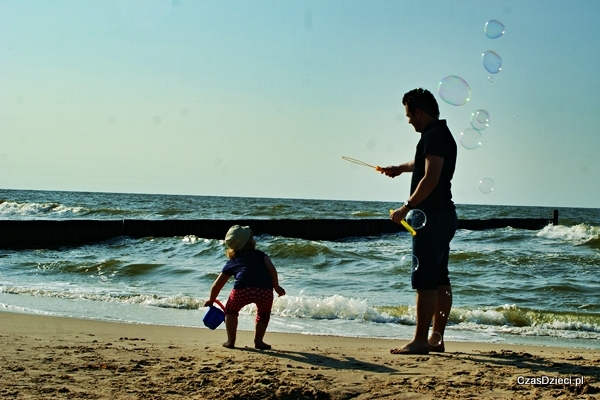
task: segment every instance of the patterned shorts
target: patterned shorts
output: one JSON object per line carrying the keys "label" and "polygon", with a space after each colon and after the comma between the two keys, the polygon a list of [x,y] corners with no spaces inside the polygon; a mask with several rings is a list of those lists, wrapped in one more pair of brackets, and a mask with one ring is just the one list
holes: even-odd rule
{"label": "patterned shorts", "polygon": [[256,304],[257,310],[256,322],[263,322],[268,324],[270,317],[273,301],[273,289],[261,288],[241,288],[232,290],[225,306],[225,314],[239,315],[239,311],[245,306],[252,303]]}

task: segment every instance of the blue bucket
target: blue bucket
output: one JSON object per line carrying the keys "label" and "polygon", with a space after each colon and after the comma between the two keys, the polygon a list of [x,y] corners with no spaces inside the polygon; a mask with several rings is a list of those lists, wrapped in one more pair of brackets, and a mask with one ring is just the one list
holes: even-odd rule
{"label": "blue bucket", "polygon": [[224,311],[225,307],[217,300],[214,302],[219,305],[221,309],[218,308],[213,305],[211,305],[206,313],[203,318],[203,322],[205,326],[212,330],[216,329],[225,319],[225,315]]}

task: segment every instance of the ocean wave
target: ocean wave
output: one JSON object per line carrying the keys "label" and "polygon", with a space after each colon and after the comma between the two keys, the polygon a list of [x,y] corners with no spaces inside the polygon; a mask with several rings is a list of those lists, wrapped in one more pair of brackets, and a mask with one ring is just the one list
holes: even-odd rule
{"label": "ocean wave", "polygon": [[297,212],[296,208],[289,205],[282,204],[264,205],[258,204],[251,208],[250,212],[253,216],[258,217],[277,218],[281,218],[284,216],[295,216]]}
{"label": "ocean wave", "polygon": [[386,217],[390,215],[381,212],[373,211],[357,211],[350,214],[354,217],[364,218],[367,217]]}
{"label": "ocean wave", "polygon": [[515,333],[520,333],[538,331],[582,331],[600,334],[600,314],[590,313],[574,313],[534,310],[518,307],[514,305],[506,305],[496,308],[484,308],[472,309],[462,308],[452,309],[448,322],[459,325],[464,324],[472,326],[477,325],[481,327],[502,327],[503,332],[511,331]]}
{"label": "ocean wave", "polygon": [[293,259],[319,256],[326,255],[330,255],[334,253],[327,245],[327,242],[323,242],[300,240],[292,240],[275,238],[266,250],[270,256],[279,258],[288,259],[293,258]]}
{"label": "ocean wave", "polygon": [[[472,309],[464,308],[452,308],[449,317],[449,325],[455,329],[480,330],[489,330],[507,333],[564,337],[600,338],[600,315],[588,313],[563,313],[522,309],[513,305],[506,305],[501,307]],[[286,317],[324,319],[344,319],[382,323],[395,323],[407,325],[416,325],[416,307],[404,305],[398,306],[372,306],[362,299],[354,299],[336,295],[324,298],[305,296],[277,298],[273,311],[279,316]]]}
{"label": "ocean wave", "polygon": [[5,218],[12,218],[17,217],[21,218],[26,217],[46,217],[51,216],[64,218],[65,217],[74,216],[88,211],[83,207],[71,207],[56,203],[23,203],[12,201],[4,201],[0,200],[0,217]]}
{"label": "ocean wave", "polygon": [[580,224],[571,226],[557,225],[549,225],[545,227],[537,233],[538,237],[549,239],[554,241],[558,241],[568,243],[575,245],[590,244],[594,244],[598,245],[600,241],[600,227],[584,224]]}
{"label": "ocean wave", "polygon": [[326,297],[301,296],[286,296],[277,298],[274,303],[273,312],[277,315],[283,317],[323,319],[340,319],[379,322],[390,322],[392,321],[377,311],[377,309],[369,305],[365,299],[348,298],[343,296],[337,295]]}
{"label": "ocean wave", "polygon": [[204,306],[205,300],[183,295],[163,296],[144,294],[121,294],[99,293],[90,293],[71,291],[65,291],[49,290],[37,288],[22,288],[11,286],[0,286],[0,293],[64,299],[73,300],[84,300],[137,305],[156,306],[154,307],[196,310]]}
{"label": "ocean wave", "polygon": [[[600,313],[575,313],[544,311],[521,308],[514,305],[505,305],[500,307],[471,309],[464,307],[453,308],[450,313],[448,327],[455,330],[493,332],[507,334],[538,336],[549,336],[565,338],[600,338]],[[346,320],[346,321],[415,325],[416,321],[416,309],[414,305],[376,306],[369,304],[368,300],[337,295],[321,297],[301,294],[297,296],[289,295],[275,298],[272,311],[273,315],[283,318],[290,318],[324,320]],[[184,310],[198,310],[204,308],[205,299],[181,294],[166,296],[152,294],[92,293],[9,286],[0,286],[0,293],[39,297],[47,297],[71,300],[83,300]],[[256,311],[256,306],[252,304],[243,308],[240,314],[253,315]]]}
{"label": "ocean wave", "polygon": [[89,209],[84,211],[83,215],[88,216],[98,216],[98,215],[102,216],[123,217],[130,217],[130,218],[134,215],[139,215],[146,216],[147,213],[136,211],[125,210],[117,208],[99,208],[95,209]]}
{"label": "ocean wave", "polygon": [[107,260],[103,260],[96,262],[78,262],[63,260],[48,262],[40,262],[36,264],[36,268],[47,273],[82,274],[87,274],[91,271],[96,272],[101,275],[108,272],[114,272],[122,264],[119,260],[109,259]]}
{"label": "ocean wave", "polygon": [[[414,316],[405,321],[397,316],[379,312],[375,307],[369,305],[366,299],[350,298],[338,295],[323,297],[307,296],[302,295],[298,296],[286,296],[275,298],[272,311],[276,315],[288,318],[339,319],[362,321],[402,323],[414,324]],[[143,305],[167,308],[196,310],[204,307],[205,299],[182,295],[164,296],[148,294],[86,293],[87,292],[53,290],[38,288],[10,286],[0,286],[0,293],[40,297],[44,297],[75,300],[84,300],[137,305]],[[241,310],[241,314],[254,314],[256,310],[255,305],[251,304]]]}
{"label": "ocean wave", "polygon": [[[116,259],[104,259],[106,260],[80,262],[76,261],[67,261],[63,260],[48,262],[39,262],[34,266],[39,270],[51,274],[72,274],[78,276],[98,275],[104,280],[117,276],[130,278],[156,274],[166,264],[156,263],[131,263]],[[173,268],[169,268],[169,273],[174,274],[178,272]]]}

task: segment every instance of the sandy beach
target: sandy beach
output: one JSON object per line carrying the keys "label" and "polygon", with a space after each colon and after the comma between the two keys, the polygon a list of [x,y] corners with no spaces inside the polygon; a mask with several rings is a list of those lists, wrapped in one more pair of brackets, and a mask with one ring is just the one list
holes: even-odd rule
{"label": "sandy beach", "polygon": [[253,348],[252,332],[240,332],[236,349],[225,349],[221,345],[225,338],[224,330],[216,330],[129,324],[0,312],[0,398],[21,399],[164,399],[171,398],[194,399],[431,399],[435,398],[582,399],[600,397],[600,351],[528,346],[495,345],[480,343],[447,343],[447,352],[421,356],[390,355],[389,350],[402,344],[398,341],[271,333],[267,332],[266,341],[274,346],[272,350],[260,351]]}

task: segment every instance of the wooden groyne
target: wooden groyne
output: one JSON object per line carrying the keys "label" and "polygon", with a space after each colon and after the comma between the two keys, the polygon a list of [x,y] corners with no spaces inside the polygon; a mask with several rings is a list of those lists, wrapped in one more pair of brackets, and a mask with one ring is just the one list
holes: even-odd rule
{"label": "wooden groyne", "polygon": [[[262,219],[220,220],[141,220],[126,219],[122,220],[0,220],[0,248],[5,249],[34,248],[54,248],[64,246],[74,246],[102,241],[117,237],[126,236],[135,238],[152,237],[170,237],[192,235],[209,239],[223,239],[228,229],[235,224],[250,226],[255,235],[267,235],[314,240],[336,240],[352,237],[361,237],[403,232],[404,228],[387,219],[312,219],[302,220],[280,219],[267,220]],[[519,229],[538,230],[549,224],[558,224],[558,211],[554,210],[554,219],[509,218],[480,220],[459,220],[459,229],[476,230],[494,229],[508,227]]]}

